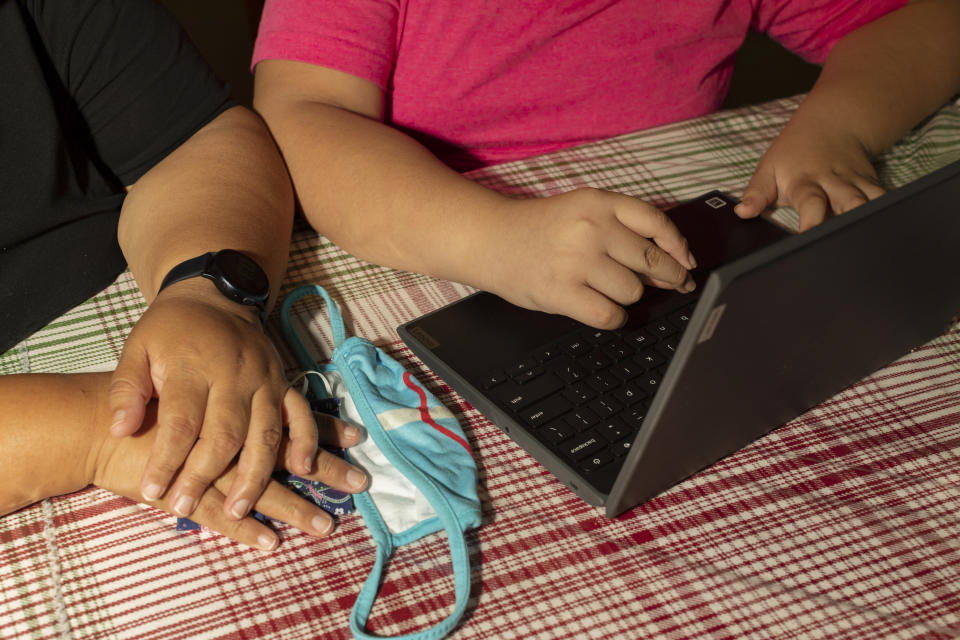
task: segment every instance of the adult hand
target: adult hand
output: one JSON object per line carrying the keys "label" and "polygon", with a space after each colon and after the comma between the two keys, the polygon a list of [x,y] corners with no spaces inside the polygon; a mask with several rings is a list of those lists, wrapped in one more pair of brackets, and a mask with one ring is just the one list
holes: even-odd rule
{"label": "adult hand", "polygon": [[199,278],[174,284],[160,293],[131,332],[111,381],[109,395],[113,436],[129,436],[142,427],[146,404],[155,396],[159,398],[157,435],[151,451],[136,475],[141,476],[140,493],[148,501],[163,499],[178,516],[191,516],[211,482],[221,477],[240,451],[235,473],[221,506],[235,520],[244,517],[266,488],[278,456],[283,423],[289,426],[290,470],[305,477],[311,473],[317,450],[317,429],[307,401],[288,386],[279,356],[259,325],[255,310],[226,300],[207,280]]}
{"label": "adult hand", "polygon": [[697,265],[685,239],[662,211],[634,197],[591,188],[583,188],[548,198],[511,201],[504,217],[506,230],[497,231],[501,242],[491,242],[491,246],[500,247],[502,252],[493,256],[489,268],[493,276],[486,288],[517,305],[546,312],[564,314],[595,328],[613,329],[627,321],[624,307],[639,300],[646,284],[688,292],[696,287],[688,271]]}
{"label": "adult hand", "polygon": [[768,207],[775,205],[792,206],[798,213],[801,232],[824,222],[827,216],[842,214],[884,193],[865,147],[852,134],[832,131],[829,127],[791,122],[786,126],[761,159],[735,212],[743,218],[755,217]]}
{"label": "adult hand", "polygon": [[[156,403],[150,403],[145,414],[145,426],[131,437],[119,438],[103,437],[96,455],[93,483],[115,493],[180,515],[172,495],[155,500],[145,500],[141,495],[137,479],[162,432],[161,426],[156,424]],[[248,515],[239,519],[228,518],[225,514],[226,492],[237,482],[238,470],[236,465],[231,464],[201,494],[191,518],[201,524],[246,545],[272,551],[279,543],[279,538],[271,528]],[[328,513],[277,482],[270,480],[254,503],[255,509],[266,516],[286,523],[312,536],[325,537],[333,531],[335,522]],[[349,492],[361,491],[366,485],[366,475],[340,458],[320,448],[311,461],[312,473],[303,474],[308,479],[321,481],[334,488]],[[330,416],[319,416],[320,440],[335,446],[349,447],[357,443],[361,437],[358,429]],[[290,440],[285,436],[280,443],[280,458],[283,467],[294,471],[304,462]],[[359,474],[360,485],[350,483],[350,474]]]}

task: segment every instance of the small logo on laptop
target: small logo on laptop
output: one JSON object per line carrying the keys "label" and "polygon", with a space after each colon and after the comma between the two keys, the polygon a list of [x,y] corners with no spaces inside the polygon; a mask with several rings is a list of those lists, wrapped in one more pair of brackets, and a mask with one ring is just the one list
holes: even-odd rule
{"label": "small logo on laptop", "polygon": [[709,340],[713,335],[726,308],[726,304],[721,304],[711,310],[696,343],[700,344]]}
{"label": "small logo on laptop", "polygon": [[712,208],[717,209],[721,208],[727,205],[727,203],[724,199],[717,197],[711,197],[704,202]]}
{"label": "small logo on laptop", "polygon": [[410,329],[410,334],[422,343],[426,347],[432,350],[437,348],[441,344],[431,336],[426,330],[419,326],[415,326]]}

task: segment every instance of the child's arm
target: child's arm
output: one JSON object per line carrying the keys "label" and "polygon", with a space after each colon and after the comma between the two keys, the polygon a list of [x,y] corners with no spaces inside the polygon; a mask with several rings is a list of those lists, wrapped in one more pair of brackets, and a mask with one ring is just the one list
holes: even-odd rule
{"label": "child's arm", "polygon": [[[110,374],[48,375],[33,374],[0,376],[0,516],[45,498],[74,492],[93,484],[138,501],[144,501],[139,492],[139,477],[157,434],[155,402],[148,407],[143,428],[134,436],[120,439],[109,437],[110,414],[107,401]],[[202,494],[192,519],[243,544],[267,550],[275,548],[280,541],[271,529],[249,516],[237,520],[227,518],[223,510],[224,493],[230,486],[236,471],[232,466]],[[334,521],[324,511],[271,480],[255,506],[258,511],[286,522],[311,535],[324,536],[333,531]],[[330,454],[322,451],[313,462],[313,468],[323,471],[309,476],[346,491],[355,491],[344,480],[350,465]],[[356,444],[358,434],[344,433],[344,423],[331,419],[323,423],[325,441],[344,446]],[[173,513],[169,497],[148,503]],[[284,442],[282,453],[289,466],[290,448]]]}
{"label": "child's arm", "polygon": [[643,286],[635,271],[657,286],[690,290],[694,284],[687,271],[693,264],[685,241],[663,213],[635,198],[588,188],[545,199],[517,200],[505,197],[457,174],[407,135],[382,123],[384,94],[376,85],[357,77],[305,63],[267,59],[257,65],[255,103],[278,142],[292,176],[303,211],[317,230],[358,257],[385,265],[466,283],[493,292],[520,306],[568,315],[594,326],[612,328],[626,320],[622,306],[638,300]]}
{"label": "child's arm", "polygon": [[956,0],[916,0],[906,6],[856,30],[839,41],[829,55],[817,83],[760,162],[736,212],[744,217],[753,217],[772,204],[792,205],[799,213],[801,230],[817,225],[831,212],[841,214],[883,193],[870,159],[894,144],[903,134],[960,90],[960,3]]}

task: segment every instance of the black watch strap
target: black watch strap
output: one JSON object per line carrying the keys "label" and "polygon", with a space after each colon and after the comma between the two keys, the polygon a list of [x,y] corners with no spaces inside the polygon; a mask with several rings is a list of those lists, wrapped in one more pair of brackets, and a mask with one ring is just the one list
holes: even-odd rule
{"label": "black watch strap", "polygon": [[266,315],[266,306],[269,296],[269,284],[266,275],[258,264],[242,253],[229,249],[216,252],[211,252],[186,260],[172,268],[163,280],[158,290],[158,294],[170,285],[183,280],[198,276],[210,279],[224,296],[236,303],[258,308],[261,324],[265,323]]}
{"label": "black watch strap", "polygon": [[170,285],[183,280],[198,276],[204,275],[211,260],[216,252],[210,252],[187,260],[177,265],[170,270],[162,282],[158,290],[158,294]]}

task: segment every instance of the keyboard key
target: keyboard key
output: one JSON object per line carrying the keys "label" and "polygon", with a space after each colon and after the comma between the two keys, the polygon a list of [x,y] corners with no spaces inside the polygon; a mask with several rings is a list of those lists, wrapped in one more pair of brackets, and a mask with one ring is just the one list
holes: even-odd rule
{"label": "keyboard key", "polygon": [[644,368],[631,360],[626,360],[615,365],[610,369],[610,373],[625,381],[631,380],[639,375],[643,372]]}
{"label": "keyboard key", "polygon": [[578,431],[582,431],[590,427],[599,422],[600,417],[590,409],[586,407],[579,407],[565,418],[569,424]]}
{"label": "keyboard key", "polygon": [[582,459],[579,463],[580,470],[585,473],[590,473],[604,467],[614,461],[614,456],[609,451],[603,450]]}
{"label": "keyboard key", "polygon": [[506,382],[495,388],[495,398],[516,412],[523,409],[531,404],[556,392],[563,388],[562,381],[552,374],[547,374],[538,377],[523,385],[518,384],[512,380]]}
{"label": "keyboard key", "polygon": [[544,369],[541,367],[533,367],[535,368],[527,369],[519,374],[514,376],[513,378],[517,383],[522,385],[536,378],[544,373]]}
{"label": "keyboard key", "polygon": [[527,358],[517,363],[507,369],[507,374],[511,377],[517,378],[516,377],[533,368],[537,367],[538,363],[534,358]]}
{"label": "keyboard key", "polygon": [[647,390],[651,395],[655,393],[662,379],[662,374],[658,371],[650,371],[646,372],[636,379],[635,383],[639,388]]}
{"label": "keyboard key", "polygon": [[547,368],[555,373],[565,384],[571,384],[583,379],[587,374],[587,370],[565,356],[556,359],[548,363]]}
{"label": "keyboard key", "polygon": [[627,406],[633,405],[649,396],[649,392],[638,387],[632,384],[627,384],[613,392],[613,397],[620,402]]}
{"label": "keyboard key", "polygon": [[624,407],[611,398],[601,397],[589,403],[588,407],[600,416],[609,416],[620,412]]}
{"label": "keyboard key", "polygon": [[538,427],[564,414],[573,407],[561,394],[557,394],[535,403],[524,410],[520,416],[522,420],[532,427]]}
{"label": "keyboard key", "polygon": [[602,348],[603,353],[614,362],[619,362],[634,353],[635,349],[629,346],[624,342],[620,340],[616,340],[606,345]]}
{"label": "keyboard key", "polygon": [[571,460],[576,462],[605,449],[606,444],[594,431],[587,431],[570,440],[566,441],[560,448],[561,454]]}
{"label": "keyboard key", "polygon": [[597,345],[603,345],[615,339],[616,335],[614,332],[598,329],[588,328],[580,330],[580,335],[590,342]]}
{"label": "keyboard key", "polygon": [[646,350],[635,356],[634,360],[646,370],[653,369],[666,362],[665,357],[656,350],[651,348]]}
{"label": "keyboard key", "polygon": [[632,445],[632,439],[628,439],[611,446],[610,450],[614,456],[619,457],[623,457],[627,455]]}
{"label": "keyboard key", "polygon": [[641,349],[650,346],[658,340],[654,335],[643,329],[639,329],[628,334],[627,339],[628,344],[630,344],[636,349]]}
{"label": "keyboard key", "polygon": [[542,441],[551,446],[556,446],[574,435],[575,431],[567,425],[561,422],[553,421],[539,428],[536,432]]}
{"label": "keyboard key", "polygon": [[490,389],[506,381],[508,377],[505,373],[501,371],[493,372],[488,374],[480,381],[481,385],[484,389]]}
{"label": "keyboard key", "polygon": [[655,346],[655,349],[669,360],[675,355],[679,341],[678,337],[674,336],[662,341]]}
{"label": "keyboard key", "polygon": [[575,358],[588,352],[589,346],[587,342],[581,337],[574,337],[561,344],[561,349],[566,353]]}
{"label": "keyboard key", "polygon": [[645,330],[658,337],[658,338],[662,338],[670,336],[678,332],[678,329],[667,320],[658,320],[646,325]]}
{"label": "keyboard key", "polygon": [[593,376],[588,380],[588,384],[599,393],[603,393],[620,386],[620,380],[610,372],[602,371],[601,372]]}
{"label": "keyboard key", "polygon": [[592,373],[603,370],[612,364],[612,361],[600,352],[594,352],[578,359],[577,363],[583,366],[588,371]]}
{"label": "keyboard key", "polygon": [[634,429],[636,429],[640,427],[645,419],[649,408],[646,403],[634,405],[627,411],[619,415],[619,417],[626,422],[627,425]]}
{"label": "keyboard key", "polygon": [[563,391],[564,395],[572,404],[583,404],[596,397],[597,394],[595,390],[584,382],[581,382],[568,387]]}
{"label": "keyboard key", "polygon": [[600,434],[609,442],[614,443],[627,437],[633,433],[632,429],[628,428],[624,422],[619,418],[615,416],[599,423],[595,429]]}
{"label": "keyboard key", "polygon": [[694,305],[689,305],[667,316],[668,321],[682,330],[687,326],[694,308]]}
{"label": "keyboard key", "polygon": [[540,363],[544,363],[553,359],[560,355],[561,351],[556,345],[542,348],[535,356]]}

